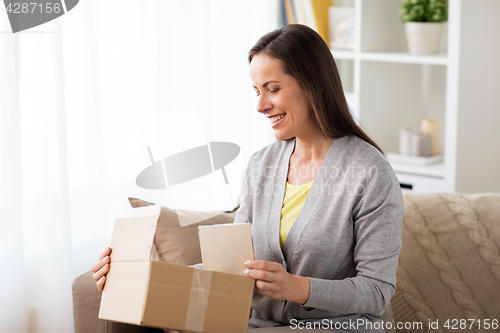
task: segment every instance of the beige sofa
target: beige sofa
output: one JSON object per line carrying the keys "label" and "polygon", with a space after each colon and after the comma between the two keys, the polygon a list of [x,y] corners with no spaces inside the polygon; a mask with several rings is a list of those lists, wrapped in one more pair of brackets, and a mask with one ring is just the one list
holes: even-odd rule
{"label": "beige sofa", "polygon": [[[397,275],[397,291],[391,300],[393,316],[392,324],[400,332],[471,332],[491,326],[484,332],[500,332],[500,236],[500,194],[404,194],[405,210],[402,233],[402,245]],[[202,224],[231,223],[236,212],[227,212],[211,218],[206,213],[183,211],[178,211],[184,218],[207,219],[202,222],[180,228],[176,212],[163,207],[155,242],[161,260],[186,265],[194,264],[201,261],[196,227]],[[134,332],[164,332],[159,330],[104,321],[97,318],[100,299],[100,293],[95,286],[91,271],[76,278],[73,284],[73,304],[75,333]],[[132,206],[137,207],[151,204],[137,199],[130,199]],[[383,317],[387,321],[391,318],[389,310]]]}

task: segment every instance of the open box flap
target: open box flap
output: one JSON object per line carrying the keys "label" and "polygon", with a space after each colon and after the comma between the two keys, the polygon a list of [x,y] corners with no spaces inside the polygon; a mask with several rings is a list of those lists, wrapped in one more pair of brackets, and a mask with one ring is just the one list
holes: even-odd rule
{"label": "open box flap", "polygon": [[118,213],[112,236],[111,243],[112,252],[111,257],[112,261],[117,262],[146,261],[150,260],[157,225],[161,210],[160,204],[120,211]]}
{"label": "open box flap", "polygon": [[254,259],[254,253],[251,234],[251,227],[250,223],[225,224],[202,226],[198,227],[198,231],[200,240],[200,245],[202,256],[203,268],[221,272],[240,275],[244,275],[243,273],[246,268],[244,265],[244,261]]}

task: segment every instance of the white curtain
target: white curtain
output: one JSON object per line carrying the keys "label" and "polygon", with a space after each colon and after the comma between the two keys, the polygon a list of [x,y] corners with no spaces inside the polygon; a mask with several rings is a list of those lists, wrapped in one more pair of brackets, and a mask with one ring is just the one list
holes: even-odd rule
{"label": "white curtain", "polygon": [[[145,141],[144,123],[166,112],[181,113],[185,123],[175,128],[179,143],[193,136],[194,116],[185,110],[196,108],[206,141],[229,141],[241,146],[240,155],[226,168],[231,193],[237,194],[240,174],[252,153],[275,139],[266,119],[255,111],[255,97],[248,74],[247,51],[260,36],[278,26],[278,1],[190,0],[82,0],[74,9],[58,19],[27,31],[12,35],[5,10],[0,12],[0,332],[73,332],[71,293],[71,282],[77,276],[86,271],[109,242],[117,210],[129,208],[127,197],[133,196],[165,204],[165,191],[141,189],[135,183],[136,176],[151,163]],[[156,159],[167,157],[155,150]]]}

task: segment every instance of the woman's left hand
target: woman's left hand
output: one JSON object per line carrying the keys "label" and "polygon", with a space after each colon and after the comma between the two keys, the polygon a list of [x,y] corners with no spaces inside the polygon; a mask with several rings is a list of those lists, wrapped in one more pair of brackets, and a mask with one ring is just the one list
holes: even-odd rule
{"label": "woman's left hand", "polygon": [[310,289],[310,282],[308,278],[291,274],[286,271],[280,263],[261,260],[250,260],[245,262],[246,269],[244,274],[255,279],[255,291],[258,293],[273,299],[280,300],[285,300],[302,304],[306,303],[309,297]]}

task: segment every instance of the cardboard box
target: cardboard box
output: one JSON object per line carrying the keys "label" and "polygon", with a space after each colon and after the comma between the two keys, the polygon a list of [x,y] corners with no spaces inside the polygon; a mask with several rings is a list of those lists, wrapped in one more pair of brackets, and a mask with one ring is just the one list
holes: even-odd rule
{"label": "cardboard box", "polygon": [[251,236],[251,226],[248,222],[244,224],[230,224],[208,225],[198,227],[203,265],[205,269],[233,274],[242,275],[245,269],[244,262],[247,260],[254,259],[254,254]]}
{"label": "cardboard box", "polygon": [[99,318],[114,321],[144,326],[195,332],[228,332],[235,333],[247,331],[254,285],[254,280],[245,276],[160,262],[151,260],[155,232],[161,206],[155,205],[118,212],[111,242],[112,251],[110,268],[102,295]]}

